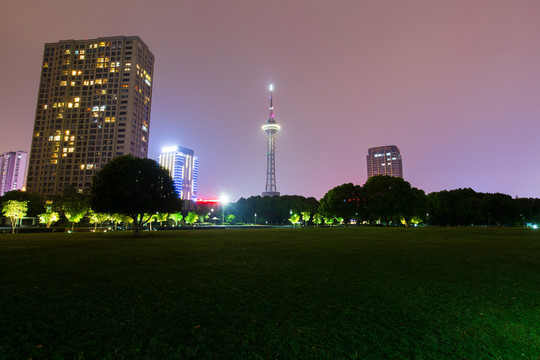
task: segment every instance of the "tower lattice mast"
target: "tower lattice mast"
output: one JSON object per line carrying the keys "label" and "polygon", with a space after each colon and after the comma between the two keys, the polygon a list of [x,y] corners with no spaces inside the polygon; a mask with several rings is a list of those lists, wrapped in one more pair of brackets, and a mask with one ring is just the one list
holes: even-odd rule
{"label": "tower lattice mast", "polygon": [[270,85],[269,89],[270,91],[270,105],[269,109],[270,113],[268,119],[262,127],[262,129],[266,132],[267,144],[267,165],[266,188],[265,192],[262,193],[262,196],[279,196],[280,194],[277,190],[276,186],[275,169],[275,144],[277,131],[281,128],[277,123],[274,118],[273,105],[273,85]]}

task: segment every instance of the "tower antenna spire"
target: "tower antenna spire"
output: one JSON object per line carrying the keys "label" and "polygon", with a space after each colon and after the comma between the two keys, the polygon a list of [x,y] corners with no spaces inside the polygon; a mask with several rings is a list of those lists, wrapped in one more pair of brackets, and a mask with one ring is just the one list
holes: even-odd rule
{"label": "tower antenna spire", "polygon": [[273,106],[273,84],[271,84],[269,85],[270,97],[270,108],[269,106],[270,114],[270,118],[274,119]]}

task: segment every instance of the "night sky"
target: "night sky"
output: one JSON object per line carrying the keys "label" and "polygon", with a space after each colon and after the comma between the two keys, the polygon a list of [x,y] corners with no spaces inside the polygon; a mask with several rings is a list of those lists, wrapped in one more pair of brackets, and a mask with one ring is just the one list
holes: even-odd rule
{"label": "night sky", "polygon": [[480,192],[500,192],[519,197],[540,197],[539,137],[540,133],[540,1],[473,1],[402,1],[237,0],[105,1],[6,0],[0,14],[1,60],[0,152],[30,149],[44,42],[124,35],[139,35],[156,57],[153,91],[149,157],[156,159],[163,146],[177,145],[192,148],[199,157],[199,198],[215,198],[226,192],[232,200],[261,194],[266,188],[266,138],[261,127],[268,117],[268,84],[274,83],[275,118],[281,126],[276,145],[276,176],[278,192],[321,198],[329,189],[347,182],[363,185],[366,180],[366,157],[369,146],[397,145],[402,152],[404,177],[414,186],[429,192],[468,187]]}

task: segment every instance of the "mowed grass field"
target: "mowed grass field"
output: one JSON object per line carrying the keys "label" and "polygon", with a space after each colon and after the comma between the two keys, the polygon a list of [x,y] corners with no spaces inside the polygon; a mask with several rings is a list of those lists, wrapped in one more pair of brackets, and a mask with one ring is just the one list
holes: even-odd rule
{"label": "mowed grass field", "polygon": [[0,359],[521,359],[540,359],[540,234],[528,229],[442,228],[331,228],[311,229],[271,229],[168,231],[144,233],[142,238],[134,239],[130,233],[21,234],[0,236]]}

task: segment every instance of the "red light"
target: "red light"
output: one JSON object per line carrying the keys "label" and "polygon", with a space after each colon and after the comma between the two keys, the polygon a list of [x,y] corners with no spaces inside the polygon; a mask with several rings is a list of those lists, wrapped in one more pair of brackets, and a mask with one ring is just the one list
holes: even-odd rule
{"label": "red light", "polygon": [[216,203],[220,203],[220,200],[218,199],[197,199],[196,202],[199,203],[212,203],[212,204]]}

